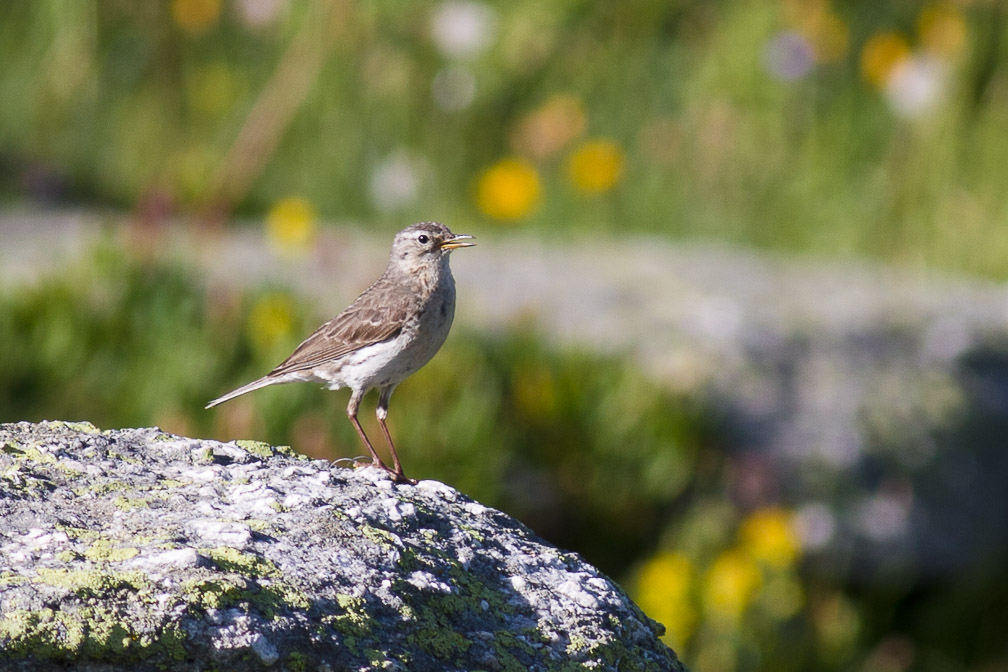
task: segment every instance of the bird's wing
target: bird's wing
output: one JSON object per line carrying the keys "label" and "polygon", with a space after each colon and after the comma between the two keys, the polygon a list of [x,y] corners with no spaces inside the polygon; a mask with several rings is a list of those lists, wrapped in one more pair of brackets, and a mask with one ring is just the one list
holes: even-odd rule
{"label": "bird's wing", "polygon": [[269,378],[297,371],[305,371],[330,362],[358,349],[396,337],[401,331],[407,318],[413,309],[413,304],[405,301],[390,305],[382,305],[366,300],[368,291],[344,311],[320,327],[296,348],[288,358],[268,374]]}

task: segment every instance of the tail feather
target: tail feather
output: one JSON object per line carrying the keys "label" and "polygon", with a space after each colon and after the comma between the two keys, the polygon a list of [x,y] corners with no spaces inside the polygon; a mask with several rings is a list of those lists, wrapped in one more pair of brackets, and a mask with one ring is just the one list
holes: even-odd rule
{"label": "tail feather", "polygon": [[279,383],[286,382],[283,379],[273,378],[265,376],[236,389],[208,403],[205,408],[208,409],[249,392],[263,387]]}

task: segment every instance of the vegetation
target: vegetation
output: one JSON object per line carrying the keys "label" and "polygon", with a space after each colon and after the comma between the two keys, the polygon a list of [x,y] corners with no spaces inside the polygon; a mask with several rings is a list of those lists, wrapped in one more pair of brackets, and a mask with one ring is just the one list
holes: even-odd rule
{"label": "vegetation", "polygon": [[[0,3],[0,199],[32,207],[73,204],[127,208],[143,226],[176,216],[195,225],[229,226],[233,216],[266,221],[265,236],[291,254],[311,246],[319,223],[338,219],[389,232],[412,220],[436,218],[473,234],[497,226],[558,235],[641,232],[676,238],[702,237],[792,252],[851,255],[1008,278],[1008,208],[1003,173],[1008,161],[1008,71],[1004,57],[1008,12],[1001,2],[752,0],[353,3],[336,0],[173,0],[157,3],[39,0]],[[456,331],[436,360],[399,388],[390,420],[411,476],[438,478],[515,515],[552,541],[580,552],[622,581],[646,610],[669,627],[668,640],[695,671],[993,669],[1008,667],[1002,628],[992,628],[1008,599],[1000,568],[930,580],[903,574],[889,587],[861,584],[849,568],[822,567],[812,560],[788,502],[746,510],[726,494],[731,472],[739,470],[709,402],[672,394],[617,358],[547,348],[526,332],[494,336]],[[102,427],[156,425],[177,433],[287,443],[315,457],[353,457],[362,452],[342,410],[346,397],[301,386],[266,389],[206,412],[206,401],[272,367],[323,318],[281,286],[243,292],[203,284],[188,271],[111,245],[34,287],[0,294],[0,420],[86,419]]]}
{"label": "vegetation", "polygon": [[1008,162],[1008,89],[1002,52],[1007,24],[1003,3],[782,0],[775,2],[685,0],[681,2],[569,0],[547,3],[457,2],[421,3],[243,0],[175,0],[159,3],[40,0],[0,5],[0,94],[8,110],[0,121],[0,183],[9,196],[114,203],[152,217],[178,211],[216,217],[234,209],[257,216],[284,199],[298,197],[324,219],[347,218],[390,230],[423,218],[568,231],[645,231],[677,236],[699,236],[822,254],[856,254],[1008,277],[1008,206],[1001,173]]}

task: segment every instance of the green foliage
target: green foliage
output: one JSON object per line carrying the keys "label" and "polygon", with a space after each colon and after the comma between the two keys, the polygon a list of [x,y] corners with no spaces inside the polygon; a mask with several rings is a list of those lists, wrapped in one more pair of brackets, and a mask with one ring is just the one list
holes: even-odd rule
{"label": "green foliage", "polygon": [[[780,249],[874,256],[1008,277],[1008,211],[1000,177],[1008,156],[1004,44],[1008,28],[1002,3],[878,2],[647,2],[470,3],[482,21],[445,20],[478,45],[460,57],[441,44],[432,25],[449,3],[277,3],[284,9],[257,24],[246,15],[246,2],[125,3],[40,1],[0,4],[0,96],[8,107],[0,122],[0,190],[47,199],[75,198],[189,211],[225,202],[256,215],[291,194],[302,196],[325,218],[351,218],[393,230],[413,219],[495,222],[494,212],[536,229],[631,230],[716,238]],[[526,162],[534,181],[479,189],[486,170],[515,155]],[[617,151],[609,164],[580,151],[594,139],[610,140]],[[587,161],[579,174],[570,167],[578,155]],[[302,56],[280,65],[292,48]]]}
{"label": "green foliage", "polygon": [[[1008,161],[1005,5],[998,2],[658,1],[274,3],[283,10],[259,24],[248,18],[246,1],[114,3],[103,0],[0,2],[0,196],[49,202],[115,203],[150,218],[229,206],[246,213],[280,212],[270,242],[296,248],[315,231],[312,213],[395,230],[408,221],[437,217],[475,234],[494,224],[557,232],[646,232],[681,238],[700,237],[824,255],[862,255],[1008,278],[1008,210],[1003,173]],[[768,547],[754,546],[746,530],[790,516],[788,511],[738,512],[721,492],[728,459],[717,449],[710,408],[664,391],[621,359],[547,347],[532,333],[477,335],[455,331],[441,354],[396,391],[389,420],[411,476],[437,478],[516,515],[538,532],[626,579],[640,601],[670,624],[670,638],[695,670],[1004,667],[1000,630],[945,627],[1003,599],[981,576],[974,587],[943,587],[917,612],[899,611],[899,596],[862,595],[839,579],[818,584],[802,574],[798,559]],[[85,266],[0,297],[0,420],[85,419],[106,427],[158,424],[173,432],[284,443],[315,457],[353,457],[363,452],[343,412],[346,396],[303,385],[264,389],[205,412],[205,402],[268,371],[326,316],[315,315],[286,291],[267,288],[247,294],[202,285],[183,267],[168,267],[107,247]],[[461,56],[447,53],[430,27],[443,8],[462,5],[483,16],[483,46]],[[381,436],[369,415],[371,398],[361,418],[373,439]]]}
{"label": "green foliage", "polygon": [[37,287],[7,298],[7,304],[0,314],[0,328],[5,346],[0,357],[3,383],[0,387],[0,402],[8,419],[42,419],[38,413],[74,419],[99,418],[117,425],[129,425],[148,420],[166,403],[192,403],[204,387],[200,382],[213,373],[214,360],[207,356],[217,349],[228,347],[208,330],[203,297],[195,293],[181,271],[130,263],[110,248],[95,254],[93,267],[77,267],[61,278],[45,280]]}

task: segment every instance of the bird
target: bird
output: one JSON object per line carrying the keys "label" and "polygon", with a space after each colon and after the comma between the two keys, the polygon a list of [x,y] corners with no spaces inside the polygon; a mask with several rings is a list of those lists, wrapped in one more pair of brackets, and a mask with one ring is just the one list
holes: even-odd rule
{"label": "bird", "polygon": [[[449,263],[450,252],[455,249],[475,246],[474,236],[464,234],[454,234],[442,223],[430,221],[417,223],[402,229],[394,238],[384,274],[345,309],[308,336],[285,360],[264,376],[209,402],[207,409],[257,389],[276,384],[296,382],[320,382],[331,390],[349,388],[351,392],[346,413],[372,458],[370,464],[391,474],[396,483],[416,483],[405,475],[386,422],[390,398],[396,386],[431,360],[445,342],[454,318],[456,290]],[[357,418],[362,398],[372,389],[378,389],[376,416],[387,443],[393,464],[390,468],[382,461]]]}

